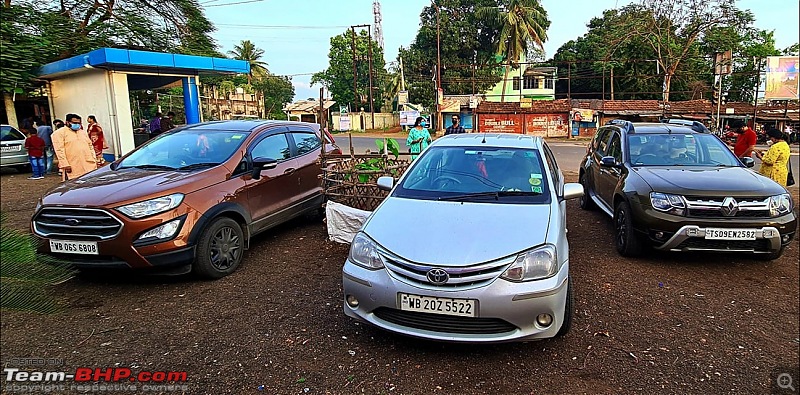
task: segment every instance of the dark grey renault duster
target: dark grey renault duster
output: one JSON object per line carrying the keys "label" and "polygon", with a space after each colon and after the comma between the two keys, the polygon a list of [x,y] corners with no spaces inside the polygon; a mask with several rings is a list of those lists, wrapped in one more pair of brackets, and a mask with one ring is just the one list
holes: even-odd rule
{"label": "dark grey renault duster", "polygon": [[615,120],[598,129],[579,170],[579,179],[586,192],[581,200],[582,209],[599,208],[613,218],[616,248],[622,256],[636,256],[646,247],[670,251],[701,251],[746,252],[766,260],[777,259],[794,236],[797,226],[797,218],[791,196],[783,186],[749,169],[754,163],[751,158],[737,159],[721,141],[699,124],[655,123],[637,123]]}

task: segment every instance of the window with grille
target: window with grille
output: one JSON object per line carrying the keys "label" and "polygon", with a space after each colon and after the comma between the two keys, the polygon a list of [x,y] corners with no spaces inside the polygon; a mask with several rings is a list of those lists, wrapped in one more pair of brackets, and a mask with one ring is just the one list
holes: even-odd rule
{"label": "window with grille", "polygon": [[512,89],[516,91],[518,91],[520,88],[520,81],[519,77],[513,77],[513,85]]}

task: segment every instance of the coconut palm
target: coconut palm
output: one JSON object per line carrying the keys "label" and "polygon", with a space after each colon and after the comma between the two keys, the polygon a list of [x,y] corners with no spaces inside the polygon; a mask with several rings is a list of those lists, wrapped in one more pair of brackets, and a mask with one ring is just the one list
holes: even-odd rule
{"label": "coconut palm", "polygon": [[547,35],[546,31],[550,24],[546,12],[538,0],[510,0],[506,6],[492,7],[483,7],[477,10],[477,15],[499,26],[500,30],[498,47],[496,53],[504,59],[505,71],[501,100],[503,102],[510,68],[518,63],[522,56],[528,54],[531,43],[543,50],[543,42],[547,40]]}
{"label": "coconut palm", "polygon": [[252,84],[253,76],[260,78],[268,74],[267,63],[259,59],[264,55],[265,51],[257,47],[249,40],[243,40],[240,44],[234,45],[233,50],[227,52],[236,59],[249,62],[250,66],[250,72],[248,75],[248,84]]}

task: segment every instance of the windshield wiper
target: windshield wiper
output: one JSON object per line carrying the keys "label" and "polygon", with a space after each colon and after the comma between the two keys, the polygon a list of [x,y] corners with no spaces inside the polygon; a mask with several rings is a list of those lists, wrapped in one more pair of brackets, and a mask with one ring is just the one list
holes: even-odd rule
{"label": "windshield wiper", "polygon": [[161,165],[147,164],[140,164],[142,165],[128,166],[121,166],[116,169],[134,168],[148,170],[174,170],[175,168],[168,166]]}
{"label": "windshield wiper", "polygon": [[176,170],[180,171],[184,171],[200,169],[220,165],[220,163],[214,162],[203,162],[199,163],[195,163],[190,165],[183,166],[176,169]]}
{"label": "windshield wiper", "polygon": [[489,191],[483,192],[464,194],[451,196],[443,196],[436,199],[442,201],[456,201],[464,199],[479,198],[493,198],[497,201],[500,197],[511,196],[534,196],[541,195],[541,192],[521,191]]}

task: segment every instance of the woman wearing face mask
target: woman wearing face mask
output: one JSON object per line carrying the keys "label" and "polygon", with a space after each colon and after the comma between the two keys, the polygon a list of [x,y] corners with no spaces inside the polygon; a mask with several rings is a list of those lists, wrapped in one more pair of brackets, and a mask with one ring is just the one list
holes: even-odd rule
{"label": "woman wearing face mask", "polygon": [[58,129],[51,135],[54,150],[58,161],[58,166],[62,173],[62,180],[77,178],[97,168],[97,159],[92,142],[87,133],[82,127],[82,122],[81,117],[76,114],[67,114],[66,118],[67,122],[66,126]]}
{"label": "woman wearing face mask", "polygon": [[428,147],[428,145],[431,141],[431,137],[427,129],[425,128],[426,124],[423,117],[418,117],[415,121],[414,127],[410,130],[407,140],[407,145],[409,146],[412,160],[416,159],[421,152]]}
{"label": "woman wearing face mask", "polygon": [[787,186],[788,170],[788,164],[790,156],[790,148],[783,133],[776,129],[771,129],[766,132],[768,139],[767,144],[771,147],[764,153],[758,151],[754,151],[756,156],[762,161],[759,171],[759,173],[772,179],[783,186]]}

